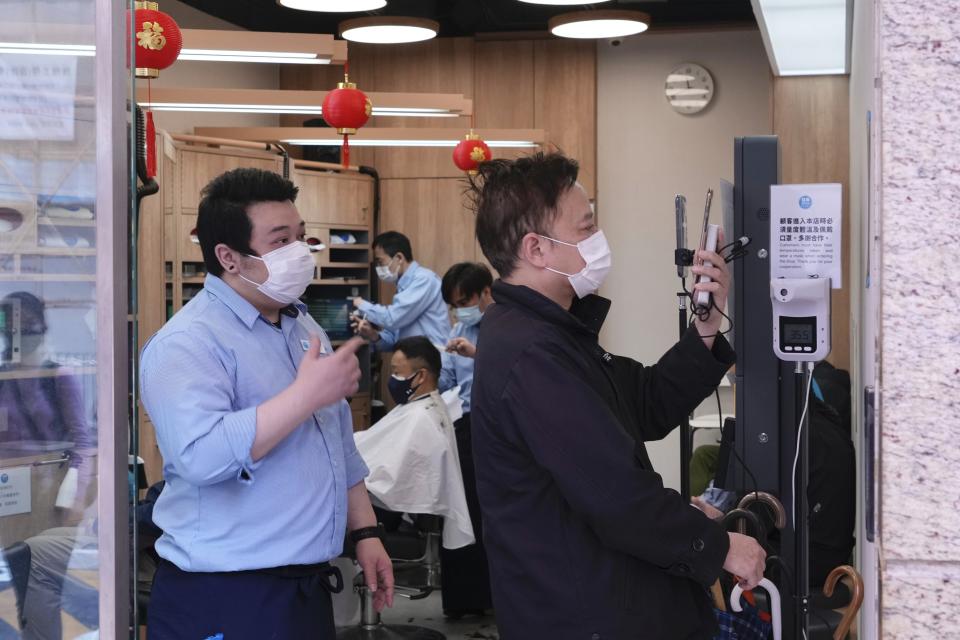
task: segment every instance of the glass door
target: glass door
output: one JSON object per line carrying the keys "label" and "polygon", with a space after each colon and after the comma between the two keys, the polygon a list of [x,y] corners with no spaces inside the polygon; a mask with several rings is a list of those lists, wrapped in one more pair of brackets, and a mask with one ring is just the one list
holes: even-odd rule
{"label": "glass door", "polygon": [[131,177],[127,122],[132,80],[124,37],[127,3],[104,0],[4,0],[0,22],[0,638],[127,638],[130,628],[128,514],[131,495],[128,479],[127,233]]}

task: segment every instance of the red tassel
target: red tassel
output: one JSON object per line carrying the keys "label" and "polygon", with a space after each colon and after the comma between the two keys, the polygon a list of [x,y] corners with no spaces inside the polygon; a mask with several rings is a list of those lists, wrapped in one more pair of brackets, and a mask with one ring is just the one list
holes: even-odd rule
{"label": "red tassel", "polygon": [[146,111],[146,122],[145,133],[146,139],[145,143],[146,159],[146,164],[147,174],[149,178],[155,177],[157,173],[157,165],[155,145],[155,140],[156,136],[153,118],[152,111]]}
{"label": "red tassel", "polygon": [[344,135],[344,140],[342,148],[342,163],[345,168],[349,168],[349,148],[348,135]]}

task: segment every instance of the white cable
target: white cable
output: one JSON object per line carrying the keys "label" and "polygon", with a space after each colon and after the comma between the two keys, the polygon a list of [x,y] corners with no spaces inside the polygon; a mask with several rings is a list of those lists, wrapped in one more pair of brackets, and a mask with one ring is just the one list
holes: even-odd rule
{"label": "white cable", "polygon": [[804,421],[809,405],[809,399],[813,376],[814,363],[810,362],[807,366],[808,379],[804,402],[804,407],[800,419],[797,431],[797,439],[795,456],[793,462],[791,479],[792,511],[792,525],[795,532],[796,530],[796,498],[796,472],[800,451],[800,447],[802,432]]}

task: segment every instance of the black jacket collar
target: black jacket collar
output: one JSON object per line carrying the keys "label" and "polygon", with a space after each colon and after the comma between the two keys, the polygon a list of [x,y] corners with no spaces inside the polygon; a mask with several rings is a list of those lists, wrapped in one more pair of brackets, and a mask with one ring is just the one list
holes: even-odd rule
{"label": "black jacket collar", "polygon": [[594,337],[598,336],[611,305],[611,301],[597,295],[590,295],[582,299],[575,299],[569,311],[564,309],[545,296],[526,286],[512,285],[497,279],[493,286],[493,297],[497,303],[512,304],[523,307],[550,323],[562,326],[572,331],[589,334]]}

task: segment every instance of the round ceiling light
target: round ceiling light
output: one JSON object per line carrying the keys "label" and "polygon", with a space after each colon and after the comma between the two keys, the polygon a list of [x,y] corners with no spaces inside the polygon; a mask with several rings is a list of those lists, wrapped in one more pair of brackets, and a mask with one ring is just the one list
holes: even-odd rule
{"label": "round ceiling light", "polygon": [[318,12],[341,12],[346,13],[350,12],[371,11],[380,9],[386,6],[387,0],[277,0],[277,3],[282,6],[293,9]]}
{"label": "round ceiling light", "polygon": [[435,38],[439,30],[439,23],[430,19],[408,17],[390,16],[375,16],[351,19],[340,23],[339,28],[341,37],[349,41],[372,44],[393,44],[419,42]]}
{"label": "round ceiling light", "polygon": [[562,14],[555,16],[549,20],[548,24],[550,32],[559,37],[589,39],[624,37],[641,33],[648,29],[651,21],[649,14],[640,11],[620,10],[600,10],[596,11],[582,11]]}
{"label": "round ceiling light", "polygon": [[548,5],[552,5],[556,6],[563,5],[572,5],[595,4],[610,1],[608,0],[592,0],[589,2],[584,2],[584,0],[520,0],[520,1],[531,4]]}

